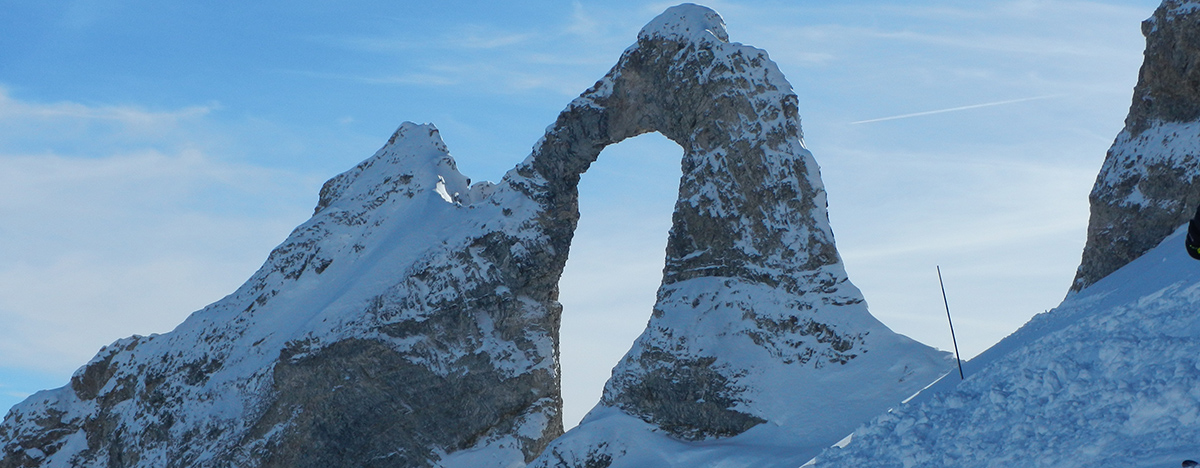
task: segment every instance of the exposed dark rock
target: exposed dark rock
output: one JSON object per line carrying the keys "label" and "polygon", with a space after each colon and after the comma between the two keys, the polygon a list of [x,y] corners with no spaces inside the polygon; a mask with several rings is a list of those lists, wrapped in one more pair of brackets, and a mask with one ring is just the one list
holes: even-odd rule
{"label": "exposed dark rock", "polygon": [[606,397],[604,404],[617,407],[656,425],[674,436],[686,440],[703,440],[707,438],[735,436],[766,420],[734,410],[742,389],[722,373],[715,357],[689,359],[681,358],[663,350],[644,351],[638,358],[640,366],[646,371],[639,378],[624,386],[620,392]]}
{"label": "exposed dark rock", "polygon": [[1144,58],[1129,114],[1124,122],[1134,138],[1157,122],[1191,122],[1200,119],[1200,30],[1197,26],[1200,21],[1200,15],[1190,0],[1166,0],[1157,8],[1152,17],[1142,23],[1141,30],[1146,39]]}
{"label": "exposed dark rock", "polygon": [[[421,365],[414,364],[386,345],[376,341],[351,339],[338,342],[309,355],[299,349],[286,349],[274,369],[274,387],[279,395],[247,434],[247,440],[261,440],[272,427],[285,423],[290,429],[265,448],[261,467],[399,466],[434,466],[440,457],[435,448],[451,452],[469,448],[491,435],[516,431],[514,420],[531,407],[548,404],[555,398],[536,391],[554,388],[549,372],[523,374],[512,378],[496,371],[486,355],[477,354],[460,357],[460,369],[442,376]],[[541,452],[535,441],[532,451]]]}

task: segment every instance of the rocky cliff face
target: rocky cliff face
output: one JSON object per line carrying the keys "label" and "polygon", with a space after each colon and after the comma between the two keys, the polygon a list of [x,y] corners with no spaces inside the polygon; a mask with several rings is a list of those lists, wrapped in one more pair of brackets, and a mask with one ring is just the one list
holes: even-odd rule
{"label": "rocky cliff face", "polygon": [[[847,279],[833,242],[817,165],[802,143],[796,96],[765,52],[728,41],[721,18],[707,8],[681,4],[652,21],[609,73],[565,109],[526,159],[497,183],[470,184],[456,169],[435,127],[405,123],[377,154],[325,184],[313,218],[298,228],[239,291],[198,312],[170,334],[123,339],[104,349],[63,388],[38,393],[13,409],[0,427],[0,467],[63,466],[524,466],[645,466],[665,443],[678,453],[665,463],[683,463],[689,449],[739,437],[769,448],[750,459],[787,464],[839,439],[861,422],[924,386],[949,367],[942,354],[893,333],[868,314],[861,295]],[[669,240],[662,288],[648,328],[616,370],[597,411],[550,450],[544,449],[562,433],[557,356],[560,309],[556,290],[579,215],[577,183],[605,146],[654,130],[683,146],[683,175]],[[735,458],[729,447],[706,453]]]}
{"label": "rocky cliff face", "polygon": [[1200,171],[1200,3],[1189,0],[1166,0],[1141,26],[1147,42],[1143,63],[1125,126],[1109,151],[1090,196],[1091,211],[1087,242],[1072,290],[1077,291],[1092,284],[1143,254],[1192,217],[1200,203],[1200,193],[1195,183]]}

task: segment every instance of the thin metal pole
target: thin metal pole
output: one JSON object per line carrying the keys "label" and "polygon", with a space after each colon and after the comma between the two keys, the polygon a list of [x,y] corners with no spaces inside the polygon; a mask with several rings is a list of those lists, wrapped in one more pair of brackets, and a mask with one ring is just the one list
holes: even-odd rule
{"label": "thin metal pole", "polygon": [[940,270],[940,265],[937,267],[939,282],[941,289],[946,310],[954,347],[956,360],[957,362],[961,380],[965,380],[965,379],[960,358],[956,339],[951,318],[945,291],[944,284]]}

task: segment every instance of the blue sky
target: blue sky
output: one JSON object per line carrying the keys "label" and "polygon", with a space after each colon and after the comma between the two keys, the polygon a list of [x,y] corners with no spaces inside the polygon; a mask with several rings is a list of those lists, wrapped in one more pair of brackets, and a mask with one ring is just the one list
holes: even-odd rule
{"label": "blue sky", "polygon": [[[643,24],[673,3],[619,1],[533,2],[202,2],[18,0],[0,3],[0,306],[0,410],[38,389],[59,386],[101,346],[123,336],[167,332],[189,313],[232,292],[313,209],[320,183],[371,155],[403,120],[436,123],[463,173],[475,180],[495,180],[523,158],[563,106],[607,71]],[[768,50],[799,96],[807,144],[821,165],[834,232],[851,280],[863,290],[873,313],[892,328],[933,346],[951,349],[934,266],[941,264],[963,354],[973,356],[1062,299],[1078,263],[1087,221],[1087,192],[1127,111],[1144,44],[1138,23],[1152,14],[1156,1],[989,0],[977,1],[720,1],[706,3],[724,16],[731,39]],[[594,403],[611,368],[644,326],[657,285],[679,172],[679,148],[658,135],[645,135],[609,148],[583,179],[580,226],[562,284],[564,393],[570,426]]]}

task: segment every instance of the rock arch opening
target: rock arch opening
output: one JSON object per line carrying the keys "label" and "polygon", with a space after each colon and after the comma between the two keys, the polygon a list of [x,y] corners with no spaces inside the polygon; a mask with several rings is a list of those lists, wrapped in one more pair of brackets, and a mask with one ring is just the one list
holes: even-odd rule
{"label": "rock arch opening", "polygon": [[560,302],[564,308],[560,330],[560,361],[562,376],[563,422],[566,429],[573,427],[600,399],[603,387],[614,367],[646,325],[662,275],[665,248],[680,177],[681,148],[658,133],[648,133],[607,147],[600,156],[601,161],[580,178],[580,218],[560,283]]}

